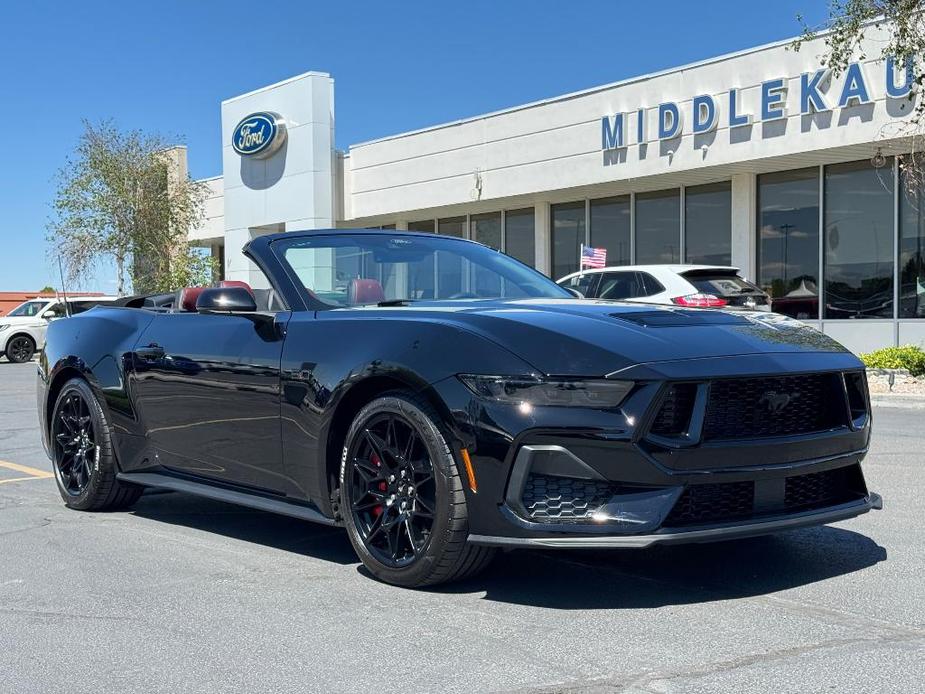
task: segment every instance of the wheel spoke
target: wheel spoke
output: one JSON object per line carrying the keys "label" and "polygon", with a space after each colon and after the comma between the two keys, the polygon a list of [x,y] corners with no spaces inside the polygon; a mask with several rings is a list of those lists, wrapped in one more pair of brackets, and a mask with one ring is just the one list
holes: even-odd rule
{"label": "wheel spoke", "polygon": [[354,469],[362,476],[365,482],[369,483],[384,479],[381,467],[374,465],[371,461],[361,458],[353,458]]}
{"label": "wheel spoke", "polygon": [[375,454],[379,459],[382,466],[387,464],[384,453],[387,448],[387,444],[378,436],[369,429],[365,429],[364,434]]}
{"label": "wheel spoke", "polygon": [[409,437],[402,455],[402,458],[407,461],[410,460],[414,447],[417,437],[413,428],[410,431]]}

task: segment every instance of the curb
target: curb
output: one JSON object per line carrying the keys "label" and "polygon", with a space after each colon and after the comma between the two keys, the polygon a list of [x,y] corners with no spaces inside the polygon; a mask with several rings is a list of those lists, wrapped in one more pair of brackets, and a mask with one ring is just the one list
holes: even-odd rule
{"label": "curb", "polygon": [[870,399],[872,407],[890,407],[912,409],[925,409],[925,396],[913,394],[904,394],[895,393],[891,394],[871,394]]}

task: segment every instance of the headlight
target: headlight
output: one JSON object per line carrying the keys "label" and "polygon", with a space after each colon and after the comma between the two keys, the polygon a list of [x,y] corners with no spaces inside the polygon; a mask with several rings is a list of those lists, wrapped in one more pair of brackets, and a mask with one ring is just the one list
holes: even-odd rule
{"label": "headlight", "polygon": [[610,408],[617,407],[631,390],[633,386],[632,381],[606,380],[550,380],[527,377],[517,377],[474,375],[459,375],[460,380],[475,394],[484,398],[514,404],[522,404],[527,403],[533,406],[556,406]]}

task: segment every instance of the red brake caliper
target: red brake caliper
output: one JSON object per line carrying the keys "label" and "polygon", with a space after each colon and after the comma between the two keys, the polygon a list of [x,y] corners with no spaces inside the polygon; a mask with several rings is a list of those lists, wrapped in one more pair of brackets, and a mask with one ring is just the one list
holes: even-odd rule
{"label": "red brake caliper", "polygon": [[[381,504],[373,507],[371,511],[374,516],[377,517],[381,515],[384,509]],[[371,456],[370,461],[377,467],[381,467],[381,462],[378,456],[374,452]],[[387,485],[385,481],[381,481],[378,485],[379,491],[384,492],[387,490]]]}

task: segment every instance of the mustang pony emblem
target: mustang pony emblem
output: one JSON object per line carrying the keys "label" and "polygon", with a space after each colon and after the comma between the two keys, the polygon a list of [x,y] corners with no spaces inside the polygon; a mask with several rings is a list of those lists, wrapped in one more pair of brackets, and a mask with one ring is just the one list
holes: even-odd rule
{"label": "mustang pony emblem", "polygon": [[788,405],[799,397],[799,393],[779,393],[775,391],[768,391],[763,394],[759,401],[759,405],[764,405],[771,414],[776,414],[784,410]]}

